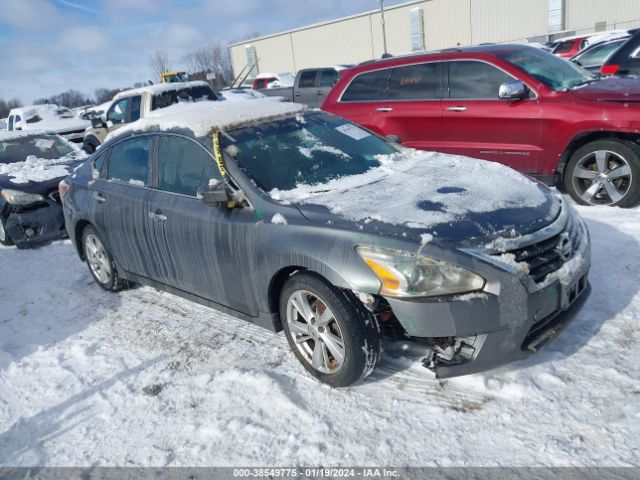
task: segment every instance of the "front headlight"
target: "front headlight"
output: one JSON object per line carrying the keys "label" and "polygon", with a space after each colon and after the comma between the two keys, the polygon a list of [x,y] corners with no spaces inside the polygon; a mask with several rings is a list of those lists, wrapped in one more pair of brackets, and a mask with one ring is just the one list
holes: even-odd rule
{"label": "front headlight", "polygon": [[484,287],[485,281],[482,277],[464,269],[441,261],[406,252],[369,246],[358,246],[356,251],[382,283],[380,294],[393,297],[427,297],[465,293],[479,290]]}
{"label": "front headlight", "polygon": [[43,201],[45,200],[43,196],[38,194],[32,194],[10,189],[3,189],[1,192],[4,199],[10,204],[14,205],[23,206]]}

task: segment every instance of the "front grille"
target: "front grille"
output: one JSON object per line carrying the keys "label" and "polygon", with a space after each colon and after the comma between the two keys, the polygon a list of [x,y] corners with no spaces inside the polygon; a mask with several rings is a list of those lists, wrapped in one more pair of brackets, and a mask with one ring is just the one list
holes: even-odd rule
{"label": "front grille", "polygon": [[[569,215],[567,224],[564,230],[551,238],[520,248],[508,251],[503,253],[513,254],[515,261],[519,263],[523,262],[527,264],[530,276],[534,282],[538,283],[544,281],[547,276],[561,268],[563,264],[572,258],[579,243],[580,231],[580,226],[573,220],[573,216]],[[566,254],[569,249],[565,249],[562,253],[562,247],[566,247],[567,238],[571,246],[569,255]]]}

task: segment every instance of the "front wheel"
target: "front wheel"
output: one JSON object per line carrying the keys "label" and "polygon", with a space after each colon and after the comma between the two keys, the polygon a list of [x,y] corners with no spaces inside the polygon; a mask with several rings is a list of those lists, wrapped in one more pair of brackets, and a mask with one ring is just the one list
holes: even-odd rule
{"label": "front wheel", "polygon": [[567,165],[564,178],[566,190],[576,202],[585,205],[598,205],[628,207],[635,205],[640,199],[640,147],[631,142],[620,140],[600,140],[589,143],[577,150],[571,157]]}
{"label": "front wheel", "polygon": [[82,241],[83,251],[90,271],[94,279],[99,286],[108,291],[119,291],[126,283],[120,278],[113,258],[105,246],[100,236],[93,227],[87,226],[83,232]]}
{"label": "front wheel", "polygon": [[331,285],[318,276],[310,273],[298,273],[289,278],[284,285],[280,299],[280,314],[287,339],[296,357],[311,374],[322,382],[334,387],[346,387],[367,376],[373,371],[381,356],[382,350],[382,338],[376,318],[361,305],[353,296]]}

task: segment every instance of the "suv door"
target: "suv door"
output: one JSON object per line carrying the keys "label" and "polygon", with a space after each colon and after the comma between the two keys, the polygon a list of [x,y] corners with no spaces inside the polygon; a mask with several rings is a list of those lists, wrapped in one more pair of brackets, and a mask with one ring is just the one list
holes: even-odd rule
{"label": "suv door", "polygon": [[197,196],[198,190],[209,185],[210,180],[222,181],[222,177],[212,155],[197,140],[178,134],[164,134],[159,136],[156,160],[156,179],[150,202],[150,226],[154,257],[159,270],[158,280],[168,285],[250,315],[257,315],[256,306],[252,301],[250,276],[246,269],[246,254],[239,250],[237,239],[247,233],[241,230],[253,228],[256,223],[256,215],[241,208],[232,209],[204,204]]}
{"label": "suv door", "polygon": [[514,81],[513,77],[494,65],[478,60],[457,60],[446,62],[447,89],[442,102],[443,121],[442,126],[443,152],[463,155],[503,163],[525,173],[536,173],[542,154],[542,108],[535,92],[530,91],[530,98],[515,101],[511,100],[499,100],[498,95],[500,85],[505,82]]}
{"label": "suv door", "polygon": [[140,119],[141,103],[141,98],[140,94],[135,96],[123,98],[113,102],[106,114],[107,124],[107,128],[109,133],[119,128],[124,125]]}
{"label": "suv door", "polygon": [[442,122],[441,103],[442,77],[441,70],[443,65],[439,62],[430,62],[396,67],[391,70],[387,90],[383,96],[384,100],[379,101],[371,110],[371,124],[374,130],[382,132],[386,135],[395,135],[399,136],[403,144],[409,147],[428,150],[438,150],[442,148]]}
{"label": "suv door", "polygon": [[317,84],[318,71],[314,69],[312,70],[304,70],[299,73],[296,82],[296,86],[294,89],[295,102],[302,103],[312,107],[316,106],[318,101],[318,82]]}
{"label": "suv door", "polygon": [[[152,136],[142,135],[122,141],[111,147],[100,177],[90,185],[90,200],[93,204],[90,209],[94,214],[94,220],[99,231],[104,234],[114,256],[120,267],[131,273],[150,278],[154,276],[154,264],[149,253],[150,247],[147,229],[147,205],[150,193],[149,185],[149,153],[151,149]],[[106,160],[100,155],[101,162]]]}

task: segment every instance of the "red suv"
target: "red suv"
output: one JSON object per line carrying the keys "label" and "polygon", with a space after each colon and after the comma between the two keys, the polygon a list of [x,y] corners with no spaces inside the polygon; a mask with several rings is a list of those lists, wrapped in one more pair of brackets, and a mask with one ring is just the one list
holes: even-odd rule
{"label": "red suv", "polygon": [[633,206],[640,198],[640,80],[615,78],[599,79],[588,72],[545,51],[523,45],[496,45],[443,51],[367,62],[344,72],[322,105],[322,109],[347,118],[381,135],[397,136],[405,146],[479,158],[503,163],[553,186],[563,180],[569,194],[578,202],[584,204]]}

